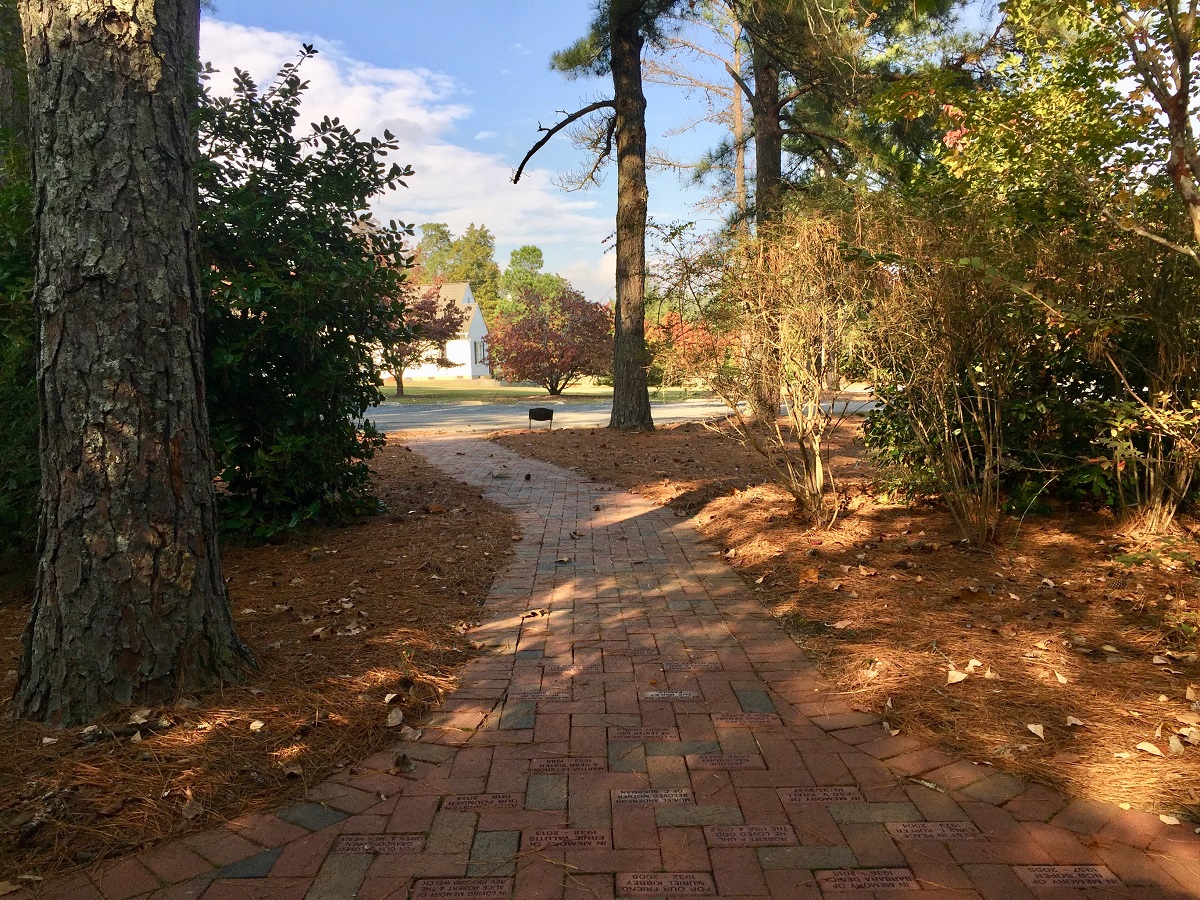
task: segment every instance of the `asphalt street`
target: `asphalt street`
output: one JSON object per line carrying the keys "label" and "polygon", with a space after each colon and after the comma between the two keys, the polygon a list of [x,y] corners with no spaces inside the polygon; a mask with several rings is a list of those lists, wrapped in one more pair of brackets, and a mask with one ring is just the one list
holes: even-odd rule
{"label": "asphalt street", "polygon": [[[370,409],[366,416],[384,433],[412,431],[455,433],[487,432],[528,427],[528,409],[533,405],[554,408],[553,427],[602,427],[608,424],[611,408],[607,402],[581,404],[577,403],[493,404],[474,402],[446,404],[381,405]],[[726,416],[731,410],[723,403],[711,399],[652,404],[652,413],[656,424],[705,421]],[[851,401],[845,404],[850,414],[864,412],[873,407],[873,402]],[[546,428],[545,423],[535,423],[535,428]]]}

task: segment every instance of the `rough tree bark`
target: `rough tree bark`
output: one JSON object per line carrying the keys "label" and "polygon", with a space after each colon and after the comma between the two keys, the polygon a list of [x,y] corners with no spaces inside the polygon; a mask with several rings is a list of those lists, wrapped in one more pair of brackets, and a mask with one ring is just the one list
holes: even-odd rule
{"label": "rough tree bark", "polygon": [[21,26],[15,0],[0,0],[0,129],[10,133],[19,140],[23,138],[27,125],[27,100],[24,88],[25,77],[22,55]]}
{"label": "rough tree bark", "polygon": [[37,585],[15,697],[17,714],[64,726],[90,720],[110,705],[159,703],[186,692],[237,680],[254,659],[234,632],[220,565],[202,361],[202,310],[195,240],[194,148],[187,115],[197,65],[199,0],[21,0],[30,89],[31,144],[37,207],[37,277],[42,487]]}
{"label": "rough tree bark", "polygon": [[754,76],[754,95],[751,99],[755,146],[756,183],[755,190],[755,222],[760,226],[768,223],[778,216],[781,209],[783,192],[782,161],[783,130],[780,122],[781,102],[779,69],[760,42],[753,39],[752,61]]}
{"label": "rough tree bark", "polygon": [[649,355],[645,342],[645,237],[648,208],[648,191],[646,173],[646,101],[642,86],[641,54],[644,41],[640,24],[641,2],[637,0],[613,0],[610,11],[611,72],[614,86],[618,178],[616,224],[616,286],[613,377],[614,391],[609,428],[651,430],[653,426],[647,379]]}

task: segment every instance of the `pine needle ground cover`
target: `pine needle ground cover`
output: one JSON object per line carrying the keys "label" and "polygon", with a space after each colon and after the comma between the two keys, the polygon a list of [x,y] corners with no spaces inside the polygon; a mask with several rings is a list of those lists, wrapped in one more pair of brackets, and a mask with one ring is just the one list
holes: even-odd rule
{"label": "pine needle ground cover", "polygon": [[[0,881],[50,876],[220,824],[244,814],[286,804],[323,779],[394,742],[403,728],[418,727],[421,710],[436,704],[472,651],[464,632],[477,618],[496,571],[505,563],[516,533],[514,519],[466,486],[448,479],[395,441],[374,458],[376,490],[388,511],[341,527],[312,529],[285,543],[224,549],[224,567],[238,630],[256,654],[261,668],[240,687],[211,695],[181,698],[170,708],[130,709],[102,721],[93,729],[56,730],[0,717]],[[0,716],[12,693],[28,599],[13,589],[0,600]]]}

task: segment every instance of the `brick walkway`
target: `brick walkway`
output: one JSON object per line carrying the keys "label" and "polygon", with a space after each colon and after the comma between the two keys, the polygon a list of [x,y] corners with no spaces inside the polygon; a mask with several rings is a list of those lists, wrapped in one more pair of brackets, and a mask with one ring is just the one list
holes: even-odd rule
{"label": "brick walkway", "polygon": [[491,651],[467,665],[460,688],[428,722],[420,742],[399,744],[316,787],[306,804],[245,819],[44,889],[43,897],[280,898],[596,900],[618,897],[828,898],[847,897],[997,898],[1200,898],[1200,839],[1189,826],[1166,826],[1154,815],[1076,799],[952,757],[902,735],[888,737],[875,717],[854,711],[829,688],[688,522],[633,496],[475,439],[423,438],[411,445],[453,476],[479,486],[518,515],[524,535],[510,567],[497,579],[475,638]]}

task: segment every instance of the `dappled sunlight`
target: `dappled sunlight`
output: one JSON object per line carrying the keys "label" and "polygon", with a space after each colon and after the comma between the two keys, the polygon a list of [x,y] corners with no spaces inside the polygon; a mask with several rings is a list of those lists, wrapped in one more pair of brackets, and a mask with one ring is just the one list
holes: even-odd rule
{"label": "dappled sunlight", "polygon": [[949,515],[934,502],[906,506],[876,495],[852,425],[849,435],[832,435],[831,453],[844,497],[841,518],[828,530],[809,529],[795,516],[792,496],[767,480],[760,463],[736,443],[701,429],[662,429],[651,435],[615,436],[603,430],[579,429],[538,436],[505,435],[499,443],[633,491],[690,519],[711,543],[710,555],[730,566],[800,645],[797,652],[818,663],[855,707],[881,716],[890,729],[986,764],[1056,785],[1074,794],[1166,813],[1200,809],[1200,709],[1193,704],[1200,668],[1192,623],[1200,621],[1200,583],[1195,574],[1200,551],[1190,539],[1170,552],[1148,552],[1119,533],[1111,515],[1086,513],[1005,519],[997,545],[982,551],[965,544]]}

